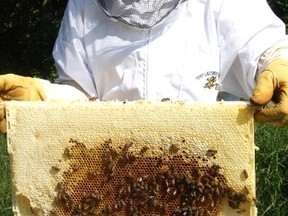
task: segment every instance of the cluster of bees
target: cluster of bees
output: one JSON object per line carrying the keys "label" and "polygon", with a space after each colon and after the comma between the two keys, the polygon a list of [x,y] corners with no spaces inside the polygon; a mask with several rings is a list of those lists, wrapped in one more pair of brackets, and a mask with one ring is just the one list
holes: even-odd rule
{"label": "cluster of bees", "polygon": [[[203,158],[192,156],[183,156],[176,154],[180,148],[178,144],[172,144],[169,148],[169,157],[165,153],[161,156],[149,156],[145,154],[152,149],[146,146],[143,147],[136,152],[129,149],[134,145],[132,141],[118,148],[113,147],[111,139],[107,141],[99,147],[94,149],[88,149],[84,144],[74,140],[69,141],[74,144],[71,148],[65,149],[64,156],[68,158],[71,164],[69,171],[64,172],[64,180],[58,184],[54,213],[56,215],[65,215],[80,216],[89,215],[93,216],[118,215],[160,215],[187,216],[191,215],[200,216],[217,215],[221,204],[224,199],[228,199],[228,203],[231,208],[236,209],[238,213],[246,211],[241,208],[241,203],[247,202],[248,190],[244,188],[243,192],[237,192],[227,186],[225,178],[221,173],[221,166],[214,164],[203,164]],[[217,150],[207,150],[205,158],[216,158]]]}

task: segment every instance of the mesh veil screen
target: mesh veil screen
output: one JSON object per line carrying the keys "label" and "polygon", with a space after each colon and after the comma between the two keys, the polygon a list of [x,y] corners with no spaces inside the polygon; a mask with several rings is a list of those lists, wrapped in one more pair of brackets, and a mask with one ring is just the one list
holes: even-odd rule
{"label": "mesh veil screen", "polygon": [[164,18],[180,4],[184,0],[157,0],[159,1],[153,0],[115,0],[111,1],[97,0],[98,3],[102,9],[109,17],[114,18],[118,20],[127,24],[141,28],[149,28],[153,26],[159,22]]}

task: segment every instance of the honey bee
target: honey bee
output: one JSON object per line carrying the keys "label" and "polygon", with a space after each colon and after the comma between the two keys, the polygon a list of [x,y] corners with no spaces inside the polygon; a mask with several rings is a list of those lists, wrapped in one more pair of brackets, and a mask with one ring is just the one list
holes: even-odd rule
{"label": "honey bee", "polygon": [[125,186],[121,186],[118,191],[117,193],[119,194],[117,195],[121,197],[125,195],[124,192],[125,194]]}
{"label": "honey bee", "polygon": [[212,208],[216,207],[215,206],[215,202],[216,201],[212,200],[210,206]]}
{"label": "honey bee", "polygon": [[178,194],[177,188],[176,190],[175,188],[171,195],[172,198],[175,198]]}
{"label": "honey bee", "polygon": [[134,178],[132,173],[130,172],[128,172],[126,178],[129,180],[133,180]]}
{"label": "honey bee", "polygon": [[182,208],[178,207],[174,210],[173,215],[173,216],[176,215],[174,216],[181,214],[181,209]]}
{"label": "honey bee", "polygon": [[53,165],[51,168],[53,171],[58,172],[60,171],[60,168],[57,166]]}
{"label": "honey bee", "polygon": [[248,174],[247,170],[243,170],[242,172],[243,176],[247,179],[249,177]]}
{"label": "honey bee", "polygon": [[63,155],[67,157],[67,158],[71,158],[72,156],[72,154],[69,148],[66,147],[64,150],[64,151]]}
{"label": "honey bee", "polygon": [[136,156],[127,152],[119,156],[117,163],[121,166],[124,166],[128,164],[129,163],[134,163],[136,160]]}
{"label": "honey bee", "polygon": [[252,199],[255,204],[255,205],[259,205],[260,203],[260,201],[256,198],[254,198]]}
{"label": "honey bee", "polygon": [[112,160],[114,160],[118,157],[119,153],[118,154],[117,150],[110,148],[112,149],[109,149],[111,157],[112,157]]}
{"label": "honey bee", "polygon": [[168,205],[166,204],[160,204],[159,208],[162,214],[165,214],[168,210]]}
{"label": "honey bee", "polygon": [[97,173],[95,171],[91,171],[90,173],[89,171],[87,176],[88,180],[91,180],[95,178],[96,176],[97,178]]}
{"label": "honey bee", "polygon": [[149,147],[145,146],[143,147],[142,147],[139,153],[139,155],[142,155],[146,152],[148,152],[146,151],[150,148]]}
{"label": "honey bee", "polygon": [[151,208],[156,208],[160,205],[158,201],[155,197],[149,197],[148,202],[148,207]]}
{"label": "honey bee", "polygon": [[247,200],[247,198],[245,194],[243,193],[238,193],[236,196],[237,200],[241,202],[246,202]]}
{"label": "honey bee", "polygon": [[129,142],[131,143],[126,143],[123,148],[122,151],[123,152],[127,152],[128,151],[131,146],[132,148],[133,142]]}
{"label": "honey bee", "polygon": [[210,168],[210,171],[209,169],[211,176],[215,177],[219,175],[220,166],[218,165],[213,164]]}
{"label": "honey bee", "polygon": [[72,216],[81,216],[85,214],[84,209],[83,211],[82,207],[80,203],[78,206],[74,208],[72,212]]}
{"label": "honey bee", "polygon": [[64,189],[64,183],[62,182],[58,182],[55,189],[58,191],[60,191]]}
{"label": "honey bee", "polygon": [[119,197],[116,201],[114,208],[115,210],[119,210],[123,208],[125,205],[125,203],[123,199],[119,199]]}
{"label": "honey bee", "polygon": [[205,195],[202,195],[200,198],[200,202],[204,203],[202,202],[204,202],[206,198],[205,199]]}
{"label": "honey bee", "polygon": [[72,201],[68,191],[65,187],[64,188],[62,184],[62,186],[63,188],[59,191],[57,196],[57,200],[67,208],[68,208],[68,209],[72,207]]}
{"label": "honey bee", "polygon": [[170,101],[170,97],[169,99],[168,97],[166,98],[161,99],[161,102],[166,102]]}
{"label": "honey bee", "polygon": [[115,175],[117,173],[115,171],[111,171],[111,172],[105,174],[105,176],[103,180],[104,182],[105,183],[112,179]]}
{"label": "honey bee", "polygon": [[237,201],[228,200],[228,205],[233,209],[238,209],[240,204],[240,203],[241,202]]}
{"label": "honey bee", "polygon": [[215,188],[214,189],[214,194],[218,197],[220,194],[219,188],[217,187]]}
{"label": "honey bee", "polygon": [[136,156],[132,154],[127,154],[126,159],[127,157],[127,162],[130,163],[134,163],[136,160]]}
{"label": "honey bee", "polygon": [[179,144],[172,144],[169,149],[169,151],[172,155],[173,154],[177,153],[180,148]]}
{"label": "honey bee", "polygon": [[72,171],[75,172],[79,170],[79,166],[76,164],[72,164]]}
{"label": "honey bee", "polygon": [[208,157],[214,157],[215,155],[218,151],[217,150],[209,149],[208,149],[205,155]]}
{"label": "honey bee", "polygon": [[162,164],[165,159],[165,157],[163,154],[162,156],[158,158],[157,163],[156,165],[159,166]]}
{"label": "honey bee", "polygon": [[110,215],[112,212],[112,208],[108,205],[106,205],[104,209],[101,211],[105,214],[103,215]]}
{"label": "honey bee", "polygon": [[90,96],[89,101],[96,101],[98,98],[94,96],[95,97],[91,97]]}
{"label": "honey bee", "polygon": [[247,194],[245,195],[249,194],[249,190],[247,186],[244,186],[243,190],[242,190],[244,194]]}

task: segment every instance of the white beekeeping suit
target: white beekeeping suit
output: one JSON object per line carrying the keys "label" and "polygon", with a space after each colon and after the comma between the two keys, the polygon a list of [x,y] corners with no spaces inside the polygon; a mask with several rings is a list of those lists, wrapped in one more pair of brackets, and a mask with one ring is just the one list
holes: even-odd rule
{"label": "white beekeeping suit", "polygon": [[[165,96],[176,100],[196,101],[203,100],[216,100],[219,90],[229,92],[240,97],[249,98],[255,85],[255,78],[258,60],[263,52],[280,41],[285,40],[285,27],[283,23],[271,10],[265,0],[196,0],[178,1],[171,6],[171,10],[167,9],[162,18],[145,28],[131,26],[128,14],[131,10],[132,4],[127,4],[129,11],[122,8],[125,1],[117,1],[121,10],[115,12],[116,5],[106,5],[106,9],[112,9],[106,12],[101,3],[106,1],[82,0],[69,0],[53,53],[59,74],[58,82],[74,81],[82,88],[89,97],[97,97],[101,100],[117,99],[122,100],[126,99],[132,100],[141,98],[151,100],[159,100]],[[121,19],[121,13],[126,20]],[[150,1],[141,1],[144,4]]]}
{"label": "white beekeeping suit", "polygon": [[[57,82],[76,86],[88,97],[97,97],[101,100],[119,99],[124,100],[146,99],[156,101],[167,97],[173,100],[198,101],[215,101],[220,91],[225,91],[240,97],[249,98],[255,86],[255,78],[259,72],[258,66],[273,59],[274,52],[263,55],[266,50],[277,46],[287,40],[285,34],[285,25],[271,10],[265,0],[209,0],[163,1],[156,5],[156,1],[142,0],[138,1],[120,0],[115,1],[85,0],[69,0],[53,53],[59,75]],[[61,92],[67,96],[72,89],[65,90],[66,86],[59,86],[43,81],[45,91],[48,97],[61,97]],[[152,18],[145,20],[147,16],[140,16],[147,13]],[[259,60],[262,55],[260,65]]]}

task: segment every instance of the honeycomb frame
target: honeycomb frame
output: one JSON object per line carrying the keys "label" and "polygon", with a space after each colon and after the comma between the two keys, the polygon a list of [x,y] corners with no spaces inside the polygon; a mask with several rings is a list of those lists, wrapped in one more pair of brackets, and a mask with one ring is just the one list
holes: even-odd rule
{"label": "honeycomb frame", "polygon": [[[207,104],[177,102],[153,103],[139,101],[134,103],[108,102],[55,102],[39,103],[11,102],[6,105],[8,124],[7,139],[11,162],[14,204],[14,213],[19,215],[125,215],[256,215],[255,192],[254,144],[253,135],[254,131],[253,112],[246,103],[232,103],[226,102]],[[24,174],[29,170],[30,175]]]}

